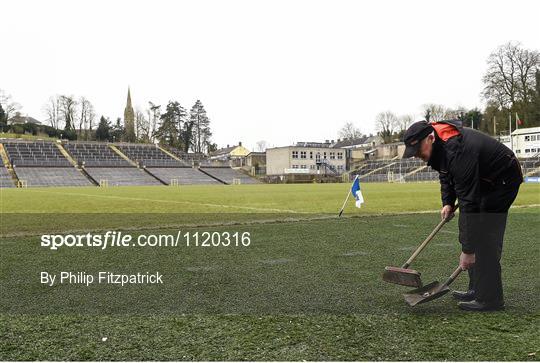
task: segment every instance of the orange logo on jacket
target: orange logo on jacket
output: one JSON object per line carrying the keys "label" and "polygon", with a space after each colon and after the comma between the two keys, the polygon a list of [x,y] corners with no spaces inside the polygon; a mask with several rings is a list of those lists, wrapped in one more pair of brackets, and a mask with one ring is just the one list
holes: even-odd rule
{"label": "orange logo on jacket", "polygon": [[445,142],[452,137],[460,135],[459,131],[456,127],[452,125],[447,123],[431,122],[430,124],[434,129],[440,139]]}

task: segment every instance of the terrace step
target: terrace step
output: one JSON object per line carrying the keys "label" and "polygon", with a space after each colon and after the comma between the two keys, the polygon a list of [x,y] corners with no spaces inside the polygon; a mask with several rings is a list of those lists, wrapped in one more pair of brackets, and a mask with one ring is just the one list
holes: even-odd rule
{"label": "terrace step", "polygon": [[138,167],[137,163],[136,163],[129,158],[116,147],[115,145],[109,144],[109,148],[111,149],[117,154],[128,162],[132,165]]}
{"label": "terrace step", "polygon": [[408,177],[417,173],[426,168],[427,168],[427,165],[424,165],[420,167],[406,174],[405,174],[404,178],[407,177]]}
{"label": "terrace step", "polygon": [[14,183],[14,185],[18,186],[19,184],[19,180],[17,175],[10,162],[9,157],[8,157],[5,149],[4,148],[3,144],[0,144],[0,156],[7,170],[10,175],[12,180]]}
{"label": "terrace step", "polygon": [[387,164],[382,166],[382,167],[375,169],[359,177],[362,178],[368,176],[372,174],[374,174],[379,171],[385,169],[389,168],[391,166],[396,164],[396,162],[394,162]]}

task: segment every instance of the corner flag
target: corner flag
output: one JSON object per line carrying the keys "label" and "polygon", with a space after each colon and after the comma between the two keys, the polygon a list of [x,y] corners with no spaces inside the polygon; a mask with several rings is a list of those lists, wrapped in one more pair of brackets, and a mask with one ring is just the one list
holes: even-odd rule
{"label": "corner flag", "polygon": [[356,207],[360,208],[362,203],[364,203],[364,199],[360,188],[359,175],[356,175],[353,181],[351,188],[348,193],[346,198],[338,215],[339,218],[342,215],[347,202],[352,193],[356,200]]}
{"label": "corner flag", "polygon": [[356,200],[355,204],[357,208],[361,208],[361,206],[364,202],[364,200],[361,189],[359,180],[360,179],[356,178],[353,183],[352,186],[351,191]]}

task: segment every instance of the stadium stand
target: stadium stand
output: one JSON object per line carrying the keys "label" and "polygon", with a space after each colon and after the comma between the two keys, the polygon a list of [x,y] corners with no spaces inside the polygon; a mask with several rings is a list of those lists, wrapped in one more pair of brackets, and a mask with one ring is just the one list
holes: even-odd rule
{"label": "stadium stand", "polygon": [[39,187],[62,186],[92,186],[93,184],[79,171],[71,166],[69,167],[15,167],[16,174],[21,181],[26,181],[28,187]]}
{"label": "stadium stand", "polygon": [[177,183],[182,185],[191,184],[219,184],[219,182],[195,168],[187,167],[178,167],[174,168],[160,167],[153,168],[147,168],[150,172],[160,179],[166,183],[170,185],[172,180],[176,180]]}
{"label": "stadium stand", "polygon": [[430,168],[425,166],[427,165],[420,160],[410,159],[397,159],[395,160],[368,160],[362,167],[351,173],[353,175],[359,174],[361,182],[388,182],[419,181],[434,181],[438,180],[438,173]]}
{"label": "stadium stand", "polygon": [[115,146],[130,159],[145,167],[168,167],[191,166],[191,164],[183,160],[178,160],[173,158],[154,145],[146,144],[119,144]]}
{"label": "stadium stand", "polygon": [[70,142],[63,145],[68,152],[77,161],[79,165],[86,167],[131,167],[131,164],[111,149],[107,144],[101,143],[92,143]]}
{"label": "stadium stand", "polygon": [[255,184],[260,182],[256,179],[251,177],[241,172],[236,170],[229,167],[205,167],[200,169],[221,181],[222,181],[228,184],[233,184],[235,179],[239,181],[240,184]]}
{"label": "stadium stand", "polygon": [[15,187],[15,185],[11,176],[7,168],[4,164],[4,162],[1,157],[0,160],[0,188],[4,188]]}
{"label": "stadium stand", "polygon": [[[200,184],[248,184],[259,183],[258,179],[253,178],[227,165],[227,161],[216,163],[201,154],[188,154],[173,148],[164,149],[151,144],[131,144],[125,143],[111,144],[95,142],[66,142],[61,146],[49,141],[6,140],[2,142],[3,149],[0,161],[0,188],[17,186],[10,171],[4,163],[8,161],[12,164],[13,169],[19,180],[26,186],[88,186],[102,183],[111,186],[121,185]],[[399,182],[438,181],[438,173],[419,160],[394,158],[387,160],[376,160],[354,161],[355,168],[348,176],[359,175],[361,182]],[[536,156],[520,160],[524,176],[533,177],[540,177],[540,158]],[[72,164],[78,164],[77,169]]]}
{"label": "stadium stand", "polygon": [[40,167],[44,166],[59,167],[72,167],[68,160],[64,157],[56,145],[51,142],[38,141],[36,142],[4,142],[4,147],[10,160],[11,165],[19,167]]}
{"label": "stadium stand", "polygon": [[201,153],[187,153],[171,146],[166,146],[167,150],[185,162],[186,164],[191,166],[208,165],[212,164],[212,162],[208,160],[207,156]]}
{"label": "stadium stand", "polygon": [[107,181],[107,186],[133,186],[156,185],[161,185],[161,183],[153,177],[142,170],[135,167],[99,167],[96,166],[85,168],[85,171],[95,180],[99,183],[102,181]]}
{"label": "stadium stand", "polygon": [[64,145],[66,149],[90,177],[99,183],[105,181],[108,186],[125,186],[148,185],[160,185],[161,183],[155,178],[144,171],[135,167],[121,156],[110,148],[107,144],[95,143],[71,142]]}
{"label": "stadium stand", "polygon": [[63,155],[55,144],[51,142],[38,141],[36,142],[4,142],[3,144],[9,159],[20,181],[25,183],[26,187],[72,186],[88,186],[92,184],[79,170],[75,169]]}
{"label": "stadium stand", "polygon": [[528,158],[521,160],[521,161],[523,172],[523,174],[527,176],[531,176],[535,177],[540,176],[540,158]]}

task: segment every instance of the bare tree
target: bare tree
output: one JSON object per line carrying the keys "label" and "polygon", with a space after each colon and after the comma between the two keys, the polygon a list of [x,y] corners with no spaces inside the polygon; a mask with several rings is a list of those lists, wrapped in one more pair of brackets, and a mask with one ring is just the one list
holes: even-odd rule
{"label": "bare tree", "polygon": [[400,133],[405,131],[414,121],[414,116],[410,115],[411,114],[407,114],[399,117],[397,122],[399,131]]}
{"label": "bare tree", "polygon": [[135,126],[136,138],[145,142],[150,142],[150,125],[149,118],[146,118],[144,112],[139,109],[138,108],[135,112]]}
{"label": "bare tree", "polygon": [[4,91],[0,89],[0,104],[1,104],[4,111],[4,113],[6,121],[7,121],[17,113],[22,108],[20,104],[12,100],[12,96],[8,94]]}
{"label": "bare tree", "polygon": [[340,138],[347,139],[355,139],[361,137],[362,135],[361,131],[356,127],[355,127],[353,123],[349,122],[348,122],[343,125],[343,127],[339,130],[338,134]]}
{"label": "bare tree", "polygon": [[435,122],[441,121],[445,119],[448,113],[448,109],[446,108],[442,105],[438,104],[428,103],[429,104],[424,104],[422,107],[426,121]]}
{"label": "bare tree", "polygon": [[376,128],[380,135],[387,143],[392,141],[392,138],[398,124],[398,119],[394,112],[389,111],[379,113],[376,117]]}
{"label": "bare tree", "polygon": [[520,43],[514,43],[510,42],[501,46],[487,58],[488,69],[483,78],[484,86],[483,95],[487,101],[496,101],[501,108],[511,109],[519,101],[530,102],[534,94],[535,84],[535,72],[540,66],[540,53],[537,51],[533,51],[521,48]]}
{"label": "bare tree", "polygon": [[256,147],[258,152],[263,152],[267,149],[268,145],[266,141],[265,140],[261,140],[256,143]]}
{"label": "bare tree", "polygon": [[147,112],[149,124],[149,137],[152,142],[155,140],[155,136],[156,132],[159,127],[159,125],[161,114],[161,106],[159,105],[154,104],[153,102],[149,101],[149,107],[146,112]]}
{"label": "bare tree", "polygon": [[47,116],[46,120],[50,125],[51,127],[55,128],[59,128],[60,116],[60,100],[58,94],[50,97],[47,103],[43,106],[43,110]]}
{"label": "bare tree", "polygon": [[79,106],[79,112],[80,116],[78,122],[79,120],[79,135],[82,135],[83,130],[85,130],[86,139],[88,139],[88,130],[92,129],[93,122],[95,118],[95,114],[93,106],[89,100],[84,97],[80,97],[78,102]]}
{"label": "bare tree", "polygon": [[62,95],[59,97],[60,103],[60,114],[64,122],[64,130],[75,130],[75,117],[77,109],[77,102],[73,96]]}

